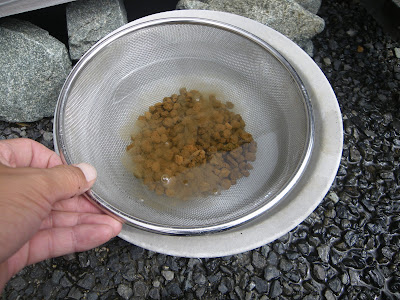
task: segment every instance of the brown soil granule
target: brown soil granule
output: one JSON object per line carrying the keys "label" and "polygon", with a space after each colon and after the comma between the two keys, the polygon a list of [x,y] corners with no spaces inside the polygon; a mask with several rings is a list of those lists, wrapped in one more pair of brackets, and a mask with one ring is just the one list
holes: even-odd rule
{"label": "brown soil granule", "polygon": [[232,102],[222,103],[213,95],[206,97],[196,90],[188,91],[181,87],[179,95],[175,94],[164,98],[163,101],[149,107],[149,110],[139,117],[135,125],[137,127],[131,137],[132,142],[127,147],[128,153],[132,160],[134,167],[134,175],[142,180],[147,187],[158,194],[185,199],[195,196],[205,196],[218,193],[221,189],[226,190],[236,183],[243,176],[249,176],[249,171],[253,168],[249,161],[253,162],[256,158],[257,145],[251,134],[245,131],[245,123],[240,115],[231,111],[234,106]]}

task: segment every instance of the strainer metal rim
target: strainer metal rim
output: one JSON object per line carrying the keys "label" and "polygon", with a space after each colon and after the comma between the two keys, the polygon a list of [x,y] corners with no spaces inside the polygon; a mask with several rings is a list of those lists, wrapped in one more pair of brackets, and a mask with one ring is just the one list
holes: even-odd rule
{"label": "strainer metal rim", "polygon": [[306,114],[308,128],[306,142],[301,160],[295,172],[289,179],[284,187],[271,199],[264,205],[258,208],[251,210],[248,214],[227,222],[199,227],[165,226],[137,218],[132,217],[110,204],[99,196],[93,189],[86,192],[85,196],[106,212],[130,225],[154,232],[165,234],[180,235],[190,235],[214,232],[223,230],[238,226],[256,218],[261,215],[274,206],[286,196],[294,187],[300,179],[309,162],[314,144],[314,117],[311,102],[305,87],[300,77],[288,61],[274,48],[264,40],[245,30],[233,25],[223,22],[200,17],[167,17],[136,24],[132,25],[128,24],[114,31],[99,41],[86,52],[74,67],[67,78],[61,90],[58,100],[55,112],[54,125],[54,145],[55,149],[60,156],[64,164],[72,164],[78,162],[72,162],[68,152],[64,137],[64,120],[65,106],[67,102],[71,87],[80,71],[90,62],[101,49],[116,40],[131,32],[154,26],[172,24],[194,24],[214,27],[237,34],[259,45],[272,55],[284,66],[291,76],[298,88],[300,93],[303,97],[303,102]]}

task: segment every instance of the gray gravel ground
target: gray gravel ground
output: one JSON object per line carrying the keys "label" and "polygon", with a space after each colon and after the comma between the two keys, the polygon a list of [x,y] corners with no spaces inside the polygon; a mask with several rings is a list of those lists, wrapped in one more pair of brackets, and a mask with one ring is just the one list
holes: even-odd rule
{"label": "gray gravel ground", "polygon": [[[400,195],[399,191],[400,177],[399,163],[400,145],[400,101],[399,94],[400,72],[400,59],[396,58],[394,48],[400,48],[399,44],[386,35],[376,23],[355,0],[323,1],[320,14],[326,21],[326,30],[314,39],[315,47],[315,59],[330,81],[337,95],[343,114],[345,134],[344,149],[340,168],[333,186],[318,208],[299,226],[278,240],[262,247],[239,255],[210,259],[191,259],[169,256],[148,251],[116,238],[104,245],[90,251],[53,259],[28,267],[12,279],[6,287],[2,299],[257,299],[400,299]],[[52,119],[46,119],[25,125],[11,124],[0,122],[0,138],[30,137],[52,148]]]}

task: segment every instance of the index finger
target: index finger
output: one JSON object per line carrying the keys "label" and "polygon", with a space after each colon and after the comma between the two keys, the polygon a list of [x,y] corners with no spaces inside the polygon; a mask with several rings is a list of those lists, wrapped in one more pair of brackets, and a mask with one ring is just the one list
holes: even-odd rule
{"label": "index finger", "polygon": [[15,139],[5,140],[0,141],[0,163],[7,166],[12,167],[25,167],[46,168],[50,168],[62,164],[60,157],[53,151],[47,148],[43,145],[33,140],[24,138]]}

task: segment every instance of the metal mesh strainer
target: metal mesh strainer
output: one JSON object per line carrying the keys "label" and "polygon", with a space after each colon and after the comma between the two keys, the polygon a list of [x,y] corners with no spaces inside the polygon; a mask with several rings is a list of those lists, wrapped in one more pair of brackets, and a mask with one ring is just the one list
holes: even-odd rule
{"label": "metal mesh strainer", "polygon": [[[240,224],[257,216],[277,203],[296,183],[305,167],[311,152],[313,137],[313,124],[311,106],[305,90],[298,77],[287,61],[266,43],[238,28],[205,19],[193,18],[159,19],[158,20],[121,28],[98,43],[79,61],[67,80],[61,93],[56,112],[55,132],[56,144],[66,163],[87,162],[95,166],[98,172],[98,178],[89,196],[106,208],[131,224],[164,233],[189,234],[224,229]],[[146,111],[149,106],[178,91],[180,87],[215,93],[220,100],[233,102],[246,123],[246,130],[251,133],[258,144],[257,157],[250,175],[219,195],[185,201],[158,196],[151,192],[123,166],[125,148],[129,143],[129,134],[135,119]]]}

